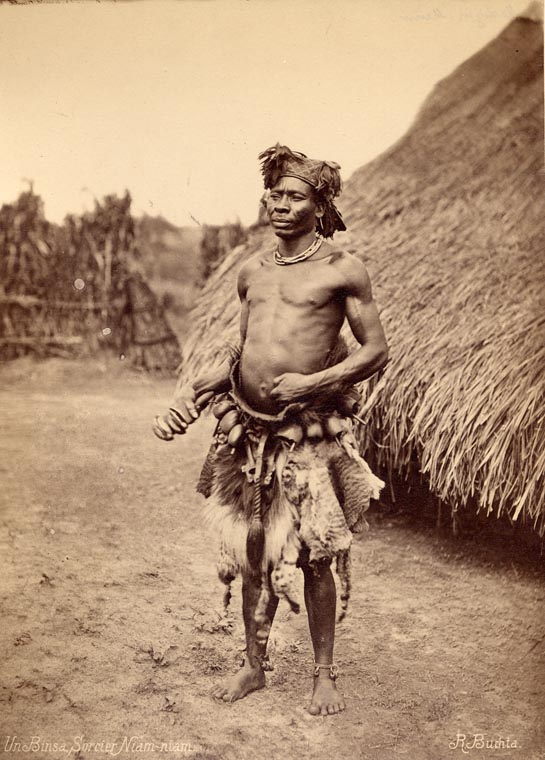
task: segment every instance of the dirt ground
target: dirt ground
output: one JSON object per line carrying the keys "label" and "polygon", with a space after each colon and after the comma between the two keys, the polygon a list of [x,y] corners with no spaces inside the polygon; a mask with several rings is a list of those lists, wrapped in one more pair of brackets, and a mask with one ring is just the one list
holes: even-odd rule
{"label": "dirt ground", "polygon": [[204,760],[298,760],[344,757],[379,760],[402,757],[419,760],[512,758],[530,760],[545,757],[540,719],[545,713],[543,607],[545,596],[542,568],[517,554],[448,537],[409,523],[406,517],[375,516],[371,530],[353,545],[354,584],[350,615],[338,630],[336,654],[348,710],[339,716],[315,718],[305,712],[310,693],[312,657],[305,614],[295,616],[281,605],[272,633],[272,671],[267,688],[235,704],[216,703],[209,695],[212,687],[236,668],[243,646],[238,581],[232,605],[233,623],[220,619],[222,585],[216,580],[214,551],[200,520],[202,501],[193,491],[211,430],[211,420],[201,420],[186,437],[165,444],[151,435],[151,420],[170,398],[173,381],[153,379],[112,363],[23,360],[0,368],[1,454],[2,662],[0,702],[0,747],[5,756],[55,759],[187,757]]}

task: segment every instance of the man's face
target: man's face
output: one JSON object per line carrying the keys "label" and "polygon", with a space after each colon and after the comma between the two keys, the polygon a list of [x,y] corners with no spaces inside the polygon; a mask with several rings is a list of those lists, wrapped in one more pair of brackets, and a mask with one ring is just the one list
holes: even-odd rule
{"label": "man's face", "polygon": [[266,204],[266,208],[270,223],[278,237],[289,239],[296,238],[314,231],[316,224],[316,218],[322,214],[322,208],[315,202],[313,187],[302,180],[292,177],[281,177],[274,187],[270,191]]}

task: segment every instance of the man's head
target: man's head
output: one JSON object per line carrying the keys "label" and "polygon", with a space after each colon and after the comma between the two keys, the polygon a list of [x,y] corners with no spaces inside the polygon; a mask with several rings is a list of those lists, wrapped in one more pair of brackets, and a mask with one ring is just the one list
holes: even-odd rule
{"label": "man's head", "polygon": [[317,200],[315,191],[309,183],[298,178],[289,175],[280,177],[267,193],[265,205],[270,223],[277,236],[281,238],[296,238],[310,233],[319,228],[319,223],[324,211],[324,205]]}
{"label": "man's head", "polygon": [[[325,237],[332,237],[335,231],[347,229],[333,201],[340,193],[341,189],[340,167],[337,163],[310,159],[301,153],[292,151],[287,147],[278,144],[260,154],[265,188],[269,191],[265,200],[269,217],[277,235],[282,236],[292,236],[280,233],[283,227],[280,223],[275,226],[274,221],[287,214],[287,203],[294,198],[292,216],[298,211],[304,211],[305,220],[301,219],[298,212],[299,221],[307,227],[310,222],[310,217],[313,213],[314,225],[308,231],[314,229]],[[279,207],[272,202],[277,200],[282,196],[283,207]]]}

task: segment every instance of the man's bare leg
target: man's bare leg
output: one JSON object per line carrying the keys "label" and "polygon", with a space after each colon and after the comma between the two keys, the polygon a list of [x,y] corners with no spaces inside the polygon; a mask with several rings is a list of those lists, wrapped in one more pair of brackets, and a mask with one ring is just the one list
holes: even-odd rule
{"label": "man's bare leg", "polygon": [[[302,561],[301,565],[305,581],[304,590],[310,630],[314,651],[315,660],[317,664],[329,665],[333,663],[336,605],[336,589],[329,561],[321,561],[310,566],[307,561]],[[321,668],[318,675],[314,677],[314,688],[309,711],[312,715],[325,715],[337,713],[345,709],[345,702],[336,687],[335,681],[330,678],[330,672],[328,668]]]}
{"label": "man's bare leg", "polygon": [[[246,656],[242,668],[223,685],[213,691],[213,696],[228,702],[232,702],[243,697],[252,691],[265,687],[265,676],[262,665],[266,650],[268,638],[261,642],[257,642],[256,633],[257,627],[255,619],[255,613],[261,590],[261,580],[260,575],[244,574],[242,583],[243,615],[246,639]],[[278,598],[272,592],[267,609],[267,617],[272,625],[278,604]]]}

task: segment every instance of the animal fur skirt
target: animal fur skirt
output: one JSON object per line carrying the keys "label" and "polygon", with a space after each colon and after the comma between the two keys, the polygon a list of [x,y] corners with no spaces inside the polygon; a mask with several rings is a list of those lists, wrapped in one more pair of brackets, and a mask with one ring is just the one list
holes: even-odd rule
{"label": "animal fur skirt", "polygon": [[[284,439],[278,430],[255,426],[255,420],[243,419],[245,443],[232,448],[221,434],[217,435],[204,464],[197,490],[206,497],[205,519],[219,540],[218,576],[227,585],[226,606],[230,598],[230,583],[238,573],[261,572],[263,590],[256,617],[265,609],[271,593],[286,600],[294,611],[299,610],[295,579],[297,567],[303,560],[310,564],[334,560],[339,578],[342,604],[340,619],[345,615],[350,593],[349,550],[353,534],[368,528],[364,515],[372,498],[378,498],[384,483],[375,476],[361,456],[347,419],[338,434],[314,439],[305,434],[296,442]],[[256,488],[258,493],[263,536],[258,569],[248,556],[248,537],[256,507]],[[302,430],[309,433],[317,418],[305,419],[298,419]],[[260,475],[256,483],[256,460],[259,460]]]}

